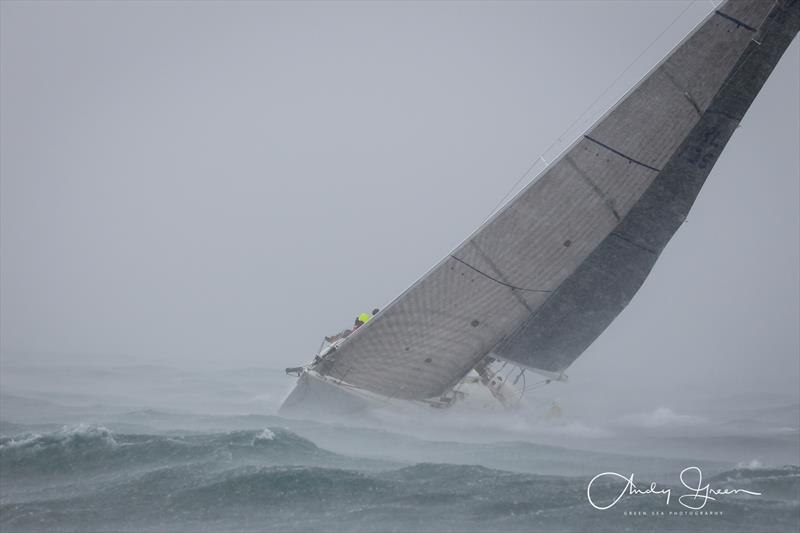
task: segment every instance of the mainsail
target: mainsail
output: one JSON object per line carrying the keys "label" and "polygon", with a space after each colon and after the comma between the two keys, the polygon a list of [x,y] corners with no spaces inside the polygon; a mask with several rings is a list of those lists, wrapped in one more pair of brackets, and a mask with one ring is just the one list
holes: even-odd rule
{"label": "mainsail", "polygon": [[598,337],[638,291],[665,245],[681,225],[721,151],[800,26],[800,0],[728,0],[711,15],[623,99],[541,175],[448,256],[323,360],[316,369],[322,374],[387,397],[414,400],[431,398],[446,392],[488,354],[534,370],[561,373]]}

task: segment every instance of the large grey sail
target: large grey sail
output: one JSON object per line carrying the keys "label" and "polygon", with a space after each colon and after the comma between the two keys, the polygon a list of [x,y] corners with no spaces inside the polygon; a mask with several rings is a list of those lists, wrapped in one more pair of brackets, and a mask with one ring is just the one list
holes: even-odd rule
{"label": "large grey sail", "polygon": [[[660,251],[679,224],[738,119],[760,88],[759,83],[735,95],[729,86],[746,84],[741,69],[768,74],[797,30],[795,1],[731,0],[725,3],[562,157],[450,255],[358,331],[317,367],[321,373],[391,398],[420,399],[437,396],[453,385],[490,351],[528,367],[558,371],[569,365],[615,317],[641,284]],[[680,167],[681,158],[699,167],[691,172]],[[680,190],[673,204],[662,190]],[[735,99],[737,104],[720,104]]]}
{"label": "large grey sail", "polygon": [[780,2],[759,29],[742,27],[753,33],[748,46],[722,87],[706,108],[691,132],[627,215],[578,268],[518,330],[495,349],[494,354],[522,365],[555,373],[562,372],[592,343],[623,309],[642,285],[661,252],[685,219],[709,173],[752,102],[800,27],[800,1]]}

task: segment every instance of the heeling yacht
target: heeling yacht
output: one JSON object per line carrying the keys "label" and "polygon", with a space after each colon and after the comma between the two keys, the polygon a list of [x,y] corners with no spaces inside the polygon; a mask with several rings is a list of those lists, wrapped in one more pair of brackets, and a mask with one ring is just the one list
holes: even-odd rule
{"label": "heeling yacht", "polygon": [[641,286],[669,241],[684,221],[711,169],[800,26],[800,0],[729,0],[721,4],[633,88],[554,161],[459,246],[374,317],[348,336],[324,343],[312,363],[286,371],[298,377],[297,385],[281,407],[282,415],[348,413],[388,404],[447,410],[479,397],[478,405],[510,408],[519,405],[526,373],[540,376],[545,383],[565,379],[565,371],[623,310]]}

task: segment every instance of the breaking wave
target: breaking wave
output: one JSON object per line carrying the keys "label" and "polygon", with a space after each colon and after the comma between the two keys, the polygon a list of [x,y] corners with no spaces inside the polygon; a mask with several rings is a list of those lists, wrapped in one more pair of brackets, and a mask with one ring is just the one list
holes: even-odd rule
{"label": "breaking wave", "polygon": [[330,455],[310,441],[284,429],[270,428],[203,435],[169,436],[157,435],[117,434],[102,426],[94,425],[80,425],[46,433],[30,433],[0,438],[0,467],[6,476],[21,476],[56,473],[87,473],[95,471],[150,465],[216,461],[214,462],[257,461],[265,463],[318,458]]}
{"label": "breaking wave", "polygon": [[[203,434],[167,435],[118,433],[97,425],[80,425],[49,432],[0,437],[0,469],[3,479],[0,503],[0,527],[4,530],[149,530],[153,531],[294,530],[345,530],[563,531],[576,522],[598,531],[617,530],[619,514],[597,512],[586,502],[587,475],[564,476],[506,471],[472,464],[422,463],[369,469],[369,460],[330,452],[281,427]],[[733,520],[709,520],[691,523],[668,518],[659,522],[631,519],[628,528],[653,530],[752,531],[765,521],[790,530],[799,512],[800,467],[769,468],[754,464],[752,468],[736,468],[708,478],[715,485],[749,489],[765,496],[757,498],[731,498],[720,505]],[[516,442],[485,445],[486,451],[516,457],[529,447],[557,462],[560,450]],[[652,500],[634,498],[620,503],[620,510],[653,510]],[[455,450],[459,443],[440,443]],[[575,459],[571,454],[560,460]]]}

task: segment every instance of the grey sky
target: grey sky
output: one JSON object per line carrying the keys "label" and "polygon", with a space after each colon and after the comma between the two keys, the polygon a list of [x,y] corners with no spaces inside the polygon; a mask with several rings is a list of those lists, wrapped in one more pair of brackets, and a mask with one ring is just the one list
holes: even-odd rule
{"label": "grey sky", "polygon": [[[713,7],[710,2],[358,3],[135,3],[2,3],[0,115],[2,350],[5,361],[36,354],[172,364],[285,365],[305,363],[323,336],[348,325],[357,313],[389,302],[476,228],[519,176],[680,12],[688,10],[570,133],[575,134],[629,87]],[[800,339],[800,48],[795,40],[759,96],[713,172],[694,209],[633,303],[568,372],[575,387],[625,377],[663,389],[669,383],[723,387],[747,381],[756,389],[798,393]]]}

